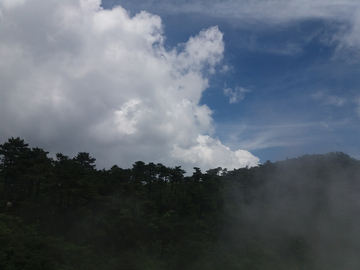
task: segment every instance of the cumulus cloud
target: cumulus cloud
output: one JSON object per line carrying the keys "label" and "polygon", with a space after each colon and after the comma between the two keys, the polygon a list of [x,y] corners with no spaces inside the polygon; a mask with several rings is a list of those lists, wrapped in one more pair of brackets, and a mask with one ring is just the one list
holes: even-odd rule
{"label": "cumulus cloud", "polygon": [[212,137],[202,135],[198,135],[196,142],[198,143],[186,149],[179,147],[176,144],[172,154],[174,158],[180,160],[189,164],[195,164],[200,161],[200,163],[210,168],[216,163],[218,167],[227,168],[234,168],[239,167],[252,166],[259,163],[259,159],[251,154],[250,152],[243,150],[238,150],[234,152],[227,147],[223,145],[219,140],[211,138]]}
{"label": "cumulus cloud", "polygon": [[229,96],[229,102],[230,104],[234,103],[238,103],[239,102],[245,98],[245,93],[250,92],[250,90],[240,87],[236,86],[235,89],[229,88],[227,87],[223,89],[225,96]]}
{"label": "cumulus cloud", "polygon": [[208,86],[208,77],[215,73],[224,53],[223,35],[216,26],[202,30],[198,35],[191,37],[188,42],[172,49],[165,49],[162,21],[160,17],[144,11],[131,17],[120,5],[110,10],[101,9],[99,0],[30,1],[22,0],[12,1],[0,0],[0,79],[2,87],[0,94],[0,113],[1,117],[0,136],[3,142],[10,136],[21,136],[31,144],[52,151],[72,155],[79,151],[87,151],[98,159],[99,166],[110,166],[114,164],[127,167],[137,160],[161,162],[169,166],[181,165],[196,166],[206,169],[221,166],[231,168],[257,164],[258,159],[248,152],[243,150],[233,151],[211,137],[214,127],[210,107],[199,104],[202,93]]}

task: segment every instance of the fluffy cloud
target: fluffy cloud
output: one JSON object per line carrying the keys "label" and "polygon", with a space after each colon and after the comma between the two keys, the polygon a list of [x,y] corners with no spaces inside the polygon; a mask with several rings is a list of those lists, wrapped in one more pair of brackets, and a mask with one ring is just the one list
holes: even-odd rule
{"label": "fluffy cloud", "polygon": [[110,166],[114,164],[127,167],[137,160],[161,162],[168,166],[183,165],[188,169],[193,165],[204,169],[221,166],[231,168],[257,164],[259,160],[248,152],[243,150],[233,151],[211,137],[214,127],[210,107],[199,104],[202,93],[208,86],[207,77],[214,73],[223,56],[224,46],[221,33],[217,27],[209,28],[190,38],[188,42],[172,49],[165,49],[161,18],[144,11],[132,17],[120,6],[109,10],[102,9],[98,0],[30,1],[10,1],[0,0],[0,79],[2,87],[0,94],[0,113],[1,117],[0,138],[4,142],[9,136],[22,136],[32,145],[43,147],[47,150],[72,155],[79,151],[87,151],[98,159],[99,166]]}
{"label": "fluffy cloud", "polygon": [[238,150],[233,152],[227,147],[221,144],[221,142],[208,136],[198,135],[197,140],[197,144],[191,147],[186,149],[176,146],[172,152],[173,157],[178,160],[190,164],[195,164],[199,162],[209,168],[214,167],[213,164],[217,164],[218,167],[227,168],[242,167],[248,166],[252,166],[259,162],[258,158],[254,156],[249,152],[244,150]]}

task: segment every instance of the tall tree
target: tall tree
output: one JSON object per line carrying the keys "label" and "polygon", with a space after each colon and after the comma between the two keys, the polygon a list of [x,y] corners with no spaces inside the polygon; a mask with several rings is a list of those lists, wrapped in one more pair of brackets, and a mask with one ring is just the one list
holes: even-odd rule
{"label": "tall tree", "polygon": [[3,180],[3,192],[5,196],[15,196],[17,193],[22,191],[25,185],[24,179],[24,175],[27,169],[31,166],[30,155],[30,150],[27,143],[23,140],[18,137],[14,138],[12,137],[6,142],[0,145],[0,167],[1,173]]}
{"label": "tall tree", "polygon": [[80,164],[86,169],[90,170],[95,169],[96,165],[95,163],[96,159],[90,156],[90,154],[86,152],[80,152],[74,157],[74,161],[75,161]]}

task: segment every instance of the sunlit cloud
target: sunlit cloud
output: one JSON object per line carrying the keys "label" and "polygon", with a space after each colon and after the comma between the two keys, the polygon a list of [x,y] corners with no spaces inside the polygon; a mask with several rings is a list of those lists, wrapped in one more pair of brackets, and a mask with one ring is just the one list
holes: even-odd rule
{"label": "sunlit cloud", "polygon": [[3,86],[0,94],[1,138],[4,142],[9,136],[20,136],[47,150],[72,155],[79,151],[87,151],[97,158],[99,166],[130,166],[137,160],[161,162],[169,166],[184,165],[188,171],[194,166],[208,169],[219,165],[230,168],[257,164],[258,159],[246,151],[229,149],[218,140],[211,137],[215,130],[210,107],[199,104],[203,92],[209,85],[209,77],[218,72],[224,51],[223,33],[215,26],[201,31],[184,43],[172,48],[166,47],[162,21],[160,17],[144,11],[133,16],[120,6],[107,10],[100,8],[100,1],[48,1],[1,1],[0,46],[0,80]]}

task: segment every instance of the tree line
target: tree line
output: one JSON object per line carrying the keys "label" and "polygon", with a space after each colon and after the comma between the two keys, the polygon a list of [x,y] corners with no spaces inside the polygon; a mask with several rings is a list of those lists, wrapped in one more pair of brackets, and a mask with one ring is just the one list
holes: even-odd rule
{"label": "tree line", "polygon": [[[0,205],[4,205],[0,211],[0,268],[5,270],[16,269],[157,269],[250,269],[341,269],[332,267],[342,264],[341,259],[332,264],[313,256],[314,252],[321,252],[311,232],[317,228],[306,225],[304,219],[310,223],[320,217],[325,217],[332,221],[330,215],[334,210],[330,202],[334,195],[327,190],[339,182],[338,188],[348,189],[357,194],[360,174],[360,162],[340,152],[323,155],[306,155],[299,158],[273,163],[269,161],[256,167],[231,170],[219,167],[203,172],[195,166],[191,177],[180,167],[167,167],[162,164],[135,162],[131,168],[123,169],[115,165],[108,169],[96,170],[96,159],[86,152],[81,152],[71,158],[58,152],[55,158],[48,158],[48,152],[40,148],[31,148],[22,138],[10,138],[0,146],[0,186],[1,190]],[[352,242],[348,240],[346,248],[354,248]],[[339,221],[334,217],[335,222],[346,222],[346,217]],[[354,205],[354,213],[359,209]]]}

